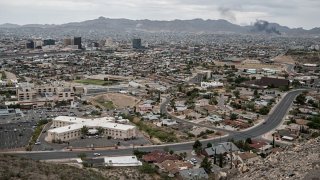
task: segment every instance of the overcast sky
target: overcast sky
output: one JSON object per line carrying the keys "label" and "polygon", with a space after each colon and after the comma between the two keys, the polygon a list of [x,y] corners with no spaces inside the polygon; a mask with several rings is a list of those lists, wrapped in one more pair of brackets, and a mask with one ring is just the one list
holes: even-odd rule
{"label": "overcast sky", "polygon": [[32,23],[51,24],[60,24],[68,22],[74,22],[97,18],[101,16],[112,18],[145,19],[162,20],[185,19],[203,18],[204,19],[225,19],[237,24],[244,25],[250,25],[258,19],[277,23],[291,27],[303,27],[309,29],[315,27],[320,27],[320,0],[0,0],[0,24],[5,23],[28,24]]}

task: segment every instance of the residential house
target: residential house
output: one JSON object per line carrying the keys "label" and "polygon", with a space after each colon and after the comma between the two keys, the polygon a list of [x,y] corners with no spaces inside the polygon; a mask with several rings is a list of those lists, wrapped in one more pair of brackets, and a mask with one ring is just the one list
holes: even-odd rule
{"label": "residential house", "polygon": [[193,166],[190,162],[178,160],[166,160],[161,163],[157,164],[158,167],[161,172],[169,173],[169,176],[173,176],[179,172],[179,171],[193,168]]}
{"label": "residential house", "polygon": [[288,129],[283,129],[279,130],[274,134],[277,139],[279,139],[279,138],[283,140],[292,141],[298,137],[298,133],[297,135],[296,132],[293,132]]}
{"label": "residential house", "polygon": [[239,150],[239,149],[234,143],[230,142],[223,142],[225,143],[220,143],[217,145],[207,148],[205,148],[203,153],[205,156],[214,157],[216,155],[222,154],[224,155],[231,152],[238,152]]}
{"label": "residential house", "polygon": [[141,113],[139,114],[144,114],[148,112],[151,112],[153,108],[154,107],[150,104],[140,104],[142,105],[138,105],[137,112]]}
{"label": "residential house", "polygon": [[205,119],[210,122],[221,122],[223,120],[220,116],[213,114],[214,115],[210,115],[207,117]]}
{"label": "residential house", "polygon": [[255,153],[251,152],[243,152],[245,153],[241,153],[237,154],[237,159],[243,164],[253,164],[261,159],[262,158]]}
{"label": "residential house", "polygon": [[163,151],[156,150],[147,154],[142,157],[142,160],[149,163],[161,163],[166,160],[178,160],[181,158],[178,155],[174,154],[172,155],[168,153]]}
{"label": "residential house", "polygon": [[153,121],[159,120],[160,119],[160,115],[155,115],[152,113],[148,114],[147,114],[143,116],[143,119]]}
{"label": "residential house", "polygon": [[172,126],[178,124],[176,121],[177,120],[167,119],[162,119],[158,124],[157,122],[157,126]]}
{"label": "residential house", "polygon": [[271,145],[265,141],[257,140],[251,140],[251,144],[250,142],[249,146],[256,151],[254,152],[257,152],[257,154],[269,154],[271,151],[273,146]]}

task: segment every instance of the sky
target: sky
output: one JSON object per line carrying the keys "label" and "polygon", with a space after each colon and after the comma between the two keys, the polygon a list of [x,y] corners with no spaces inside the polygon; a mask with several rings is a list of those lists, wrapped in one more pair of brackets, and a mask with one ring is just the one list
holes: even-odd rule
{"label": "sky", "polygon": [[241,25],[248,25],[252,24],[257,20],[266,20],[270,22],[275,22],[292,28],[301,27],[308,29],[315,27],[320,27],[320,0],[0,0],[0,24],[6,23],[23,24],[61,24],[71,22],[76,22],[93,19],[103,16],[109,18],[147,19],[156,20],[193,19],[197,18],[208,19],[225,19],[233,23]]}

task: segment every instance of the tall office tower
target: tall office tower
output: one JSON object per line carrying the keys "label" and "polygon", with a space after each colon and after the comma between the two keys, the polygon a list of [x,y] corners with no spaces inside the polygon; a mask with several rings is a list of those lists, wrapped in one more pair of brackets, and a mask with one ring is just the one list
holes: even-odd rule
{"label": "tall office tower", "polygon": [[41,40],[34,40],[34,48],[38,49],[42,49],[43,43],[43,41]]}
{"label": "tall office tower", "polygon": [[72,40],[71,38],[65,38],[64,41],[64,46],[66,46],[73,45]]}
{"label": "tall office tower", "polygon": [[35,45],[34,47],[34,43],[33,40],[28,40],[26,43],[26,48],[29,49],[34,49]]}
{"label": "tall office tower", "polygon": [[132,46],[134,49],[138,49],[142,48],[141,41],[141,39],[133,39],[132,44]]}
{"label": "tall office tower", "polygon": [[72,45],[78,45],[78,49],[82,49],[81,41],[81,37],[74,37],[74,44]]}
{"label": "tall office tower", "polygon": [[47,40],[43,40],[43,46],[51,45],[55,45],[55,40],[51,39],[45,39]]}

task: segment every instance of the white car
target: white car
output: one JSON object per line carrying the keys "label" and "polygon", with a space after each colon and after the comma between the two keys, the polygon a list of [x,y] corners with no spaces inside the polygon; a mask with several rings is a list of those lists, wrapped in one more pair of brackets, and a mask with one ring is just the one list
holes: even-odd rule
{"label": "white car", "polygon": [[97,156],[101,156],[101,154],[99,153],[95,153],[92,155]]}
{"label": "white car", "polygon": [[38,141],[34,144],[37,145],[41,145],[41,143],[42,142]]}
{"label": "white car", "polygon": [[198,161],[194,158],[191,158],[191,161],[196,164],[197,162]]}

